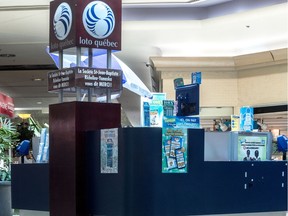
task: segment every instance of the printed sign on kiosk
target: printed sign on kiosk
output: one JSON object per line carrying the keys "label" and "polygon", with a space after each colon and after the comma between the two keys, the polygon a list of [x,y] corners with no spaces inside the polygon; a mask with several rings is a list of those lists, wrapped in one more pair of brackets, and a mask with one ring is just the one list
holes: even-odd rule
{"label": "printed sign on kiosk", "polygon": [[122,6],[122,1],[111,1],[103,0],[99,1],[83,0],[68,0],[64,2],[60,0],[55,0],[50,3],[50,45],[49,43],[50,52],[58,51],[73,47],[83,47],[104,49],[113,50],[121,50],[121,28]]}
{"label": "printed sign on kiosk", "polygon": [[69,92],[75,91],[74,87],[89,88],[93,88],[97,89],[102,88],[108,88],[112,90],[118,91],[122,90],[122,70],[110,69],[90,68],[86,67],[75,67],[54,71],[48,72],[48,91],[56,91],[60,89],[64,89]]}

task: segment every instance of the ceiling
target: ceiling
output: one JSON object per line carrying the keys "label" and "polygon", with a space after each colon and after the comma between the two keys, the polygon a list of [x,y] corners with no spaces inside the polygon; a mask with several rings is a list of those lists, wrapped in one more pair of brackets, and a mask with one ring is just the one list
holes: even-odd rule
{"label": "ceiling", "polygon": [[[192,0],[188,1],[182,0],[123,0],[122,21],[122,51],[115,54],[132,69],[147,86],[151,89],[150,69],[145,66],[151,56],[173,56],[177,57],[210,56],[233,56],[283,48],[287,48],[288,29],[287,0],[263,0],[259,1],[243,0]],[[47,111],[49,104],[58,103],[58,94],[47,93],[47,72],[55,69],[55,65],[45,50],[49,42],[49,8],[50,0],[0,0],[0,91],[12,97],[17,111],[25,110]],[[124,90],[120,100],[131,119],[139,114],[139,97],[133,93]],[[74,96],[65,100],[75,100]]]}

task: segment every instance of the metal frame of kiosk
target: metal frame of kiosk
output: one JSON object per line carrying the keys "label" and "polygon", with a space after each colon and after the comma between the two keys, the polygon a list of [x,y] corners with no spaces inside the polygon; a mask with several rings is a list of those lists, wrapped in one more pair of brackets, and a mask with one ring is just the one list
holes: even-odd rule
{"label": "metal frame of kiosk", "polygon": [[[220,214],[287,211],[287,161],[204,161],[204,129],[188,129],[188,173],[170,174],[161,172],[161,148],[162,132],[161,128],[120,128],[118,132],[118,140],[119,158],[118,173],[108,174],[100,174],[100,130],[87,132],[85,136],[85,163],[82,174],[85,187],[85,207],[88,213],[93,215],[158,216],[167,216]],[[20,205],[25,197],[19,195],[29,188],[29,196],[25,196],[26,201],[33,198],[39,200],[39,197],[34,196],[40,187],[48,187],[47,183],[36,185],[28,185],[24,188],[19,186],[23,178],[30,176],[29,172],[22,173],[22,179],[16,178],[22,170],[21,165],[12,165],[12,202],[13,208],[26,208]],[[42,210],[35,206],[33,210]],[[31,166],[41,166],[41,164],[35,164]],[[270,199],[276,195],[278,199]],[[41,194],[46,197],[50,194]]]}

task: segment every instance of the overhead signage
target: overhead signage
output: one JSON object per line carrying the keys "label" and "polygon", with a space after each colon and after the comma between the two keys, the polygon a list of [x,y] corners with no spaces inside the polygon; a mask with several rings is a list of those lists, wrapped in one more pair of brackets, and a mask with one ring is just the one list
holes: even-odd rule
{"label": "overhead signage", "polygon": [[4,94],[3,95],[0,91],[0,115],[2,115],[12,118],[14,117],[14,103],[12,98]]}
{"label": "overhead signage", "polygon": [[48,73],[48,91],[55,91],[61,89],[71,89],[75,87],[86,88],[105,88],[118,91],[122,89],[122,70],[110,69],[89,68],[85,67],[75,67],[73,68],[64,69],[51,72]]}
{"label": "overhead signage", "polygon": [[48,91],[50,91],[62,89],[75,87],[75,73],[74,68],[68,68],[70,69],[66,69],[50,72],[48,74]]}
{"label": "overhead signage", "polygon": [[97,1],[85,0],[67,0],[65,1],[55,0],[50,3],[50,41],[49,39],[50,52],[58,51],[73,47],[81,47],[96,48],[114,50],[121,50],[121,37],[122,5],[121,0],[110,1],[106,0]]}

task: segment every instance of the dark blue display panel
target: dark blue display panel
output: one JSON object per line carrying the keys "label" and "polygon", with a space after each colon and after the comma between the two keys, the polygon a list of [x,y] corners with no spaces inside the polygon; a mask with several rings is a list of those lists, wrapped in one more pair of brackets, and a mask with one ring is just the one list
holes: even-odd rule
{"label": "dark blue display panel", "polygon": [[199,115],[199,84],[192,84],[188,85],[180,86],[176,87],[176,100],[178,103],[177,116],[184,116]]}
{"label": "dark blue display panel", "polygon": [[12,198],[12,208],[17,209],[37,210],[42,211],[49,211],[49,164],[12,164],[11,168],[12,174],[11,188]]}
{"label": "dark blue display panel", "polygon": [[[124,215],[125,203],[124,196],[125,192],[124,179],[124,164],[122,160],[119,161],[118,166],[118,174],[100,174],[100,130],[95,132],[87,132],[87,137],[85,145],[86,162],[86,166],[84,170],[83,177],[85,177],[86,184],[86,194],[88,194],[86,201],[87,208],[91,213],[93,212],[98,215]],[[124,153],[123,142],[119,142],[118,150],[119,154],[123,159]],[[119,133],[120,138],[122,133]]]}
{"label": "dark blue display panel", "polygon": [[[204,129],[190,129],[188,133],[188,173],[176,174],[162,173],[161,166],[161,140],[162,132],[161,128],[127,128],[119,130],[119,174],[100,174],[100,137],[99,132],[88,132],[89,154],[87,167],[89,175],[87,184],[90,194],[88,198],[90,212],[97,215],[150,216],[173,216],[236,213],[276,211],[287,211],[287,163],[282,161],[252,162],[204,162]],[[270,198],[277,194],[277,199]]]}

